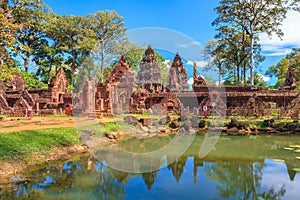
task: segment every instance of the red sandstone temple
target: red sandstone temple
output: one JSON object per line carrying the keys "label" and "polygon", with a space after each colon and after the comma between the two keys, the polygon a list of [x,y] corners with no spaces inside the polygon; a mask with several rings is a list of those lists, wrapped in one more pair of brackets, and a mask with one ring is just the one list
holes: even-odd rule
{"label": "red sandstone temple", "polygon": [[32,90],[28,89],[25,83],[17,72],[13,74],[13,79],[6,82],[6,88],[3,83],[0,83],[0,109],[1,113],[6,114],[13,116],[24,116],[29,107],[32,107],[34,112],[43,115],[47,115],[58,114],[63,113],[67,106],[72,103],[72,98],[71,94],[67,92],[68,82],[66,78],[65,74],[62,68],[58,70],[56,75],[47,89],[42,89]]}
{"label": "red sandstone temple", "polygon": [[217,86],[207,85],[205,81],[202,77],[197,75],[196,65],[194,65],[194,82],[192,86],[193,91],[190,91],[188,83],[187,72],[178,53],[176,55],[170,68],[166,84],[164,85],[162,79],[161,71],[153,50],[150,45],[145,52],[140,64],[140,68],[137,74],[133,73],[127,65],[123,56],[119,61],[109,75],[106,83],[99,83],[94,78],[90,78],[81,85],[81,92],[72,95],[67,92],[68,83],[64,71],[60,69],[47,89],[29,90],[19,74],[15,73],[13,80],[7,82],[6,86],[0,82],[0,109],[1,113],[18,116],[23,116],[30,105],[34,112],[42,115],[46,115],[64,113],[70,104],[73,103],[74,111],[75,115],[91,116],[114,115],[125,113],[142,113],[146,112],[159,115],[170,113],[177,115],[183,115],[192,112],[196,115],[203,115],[203,106],[207,107],[208,111],[211,115],[228,116],[234,115],[245,116],[272,116],[274,112],[279,112],[280,116],[284,116],[298,118],[300,106],[300,96],[296,89],[296,79],[291,69],[288,70],[285,83],[281,90],[264,90],[260,87],[254,86]]}
{"label": "red sandstone temple", "polygon": [[148,112],[152,114],[161,114],[172,113],[178,115],[192,111],[198,115],[202,115],[204,105],[208,108],[210,114],[225,116],[235,115],[244,116],[271,116],[275,112],[280,112],[280,116],[285,116],[298,118],[300,103],[300,98],[299,94],[296,90],[296,79],[291,70],[288,71],[284,87],[280,90],[264,90],[260,87],[254,86],[217,86],[207,85],[205,81],[201,76],[197,76],[196,66],[194,64],[194,82],[192,86],[193,92],[189,88],[187,74],[178,52],[174,59],[168,75],[167,84],[163,85],[160,68],[151,45],[145,52],[140,64],[140,68],[135,79],[135,75],[130,70],[123,57],[119,61],[109,76],[106,83],[101,83],[97,85],[95,80],[89,80],[85,82],[83,91],[74,106],[78,113],[95,116],[106,115],[112,115],[126,113],[141,113]]}

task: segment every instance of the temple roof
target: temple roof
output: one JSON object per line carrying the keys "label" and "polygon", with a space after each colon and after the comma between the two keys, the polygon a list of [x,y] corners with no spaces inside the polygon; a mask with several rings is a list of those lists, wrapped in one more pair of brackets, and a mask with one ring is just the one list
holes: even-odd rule
{"label": "temple roof", "polygon": [[109,74],[108,78],[108,82],[115,82],[120,80],[123,76],[129,72],[130,72],[130,70],[126,63],[125,57],[122,55],[120,59],[116,65],[115,66],[111,73],[112,74]]}

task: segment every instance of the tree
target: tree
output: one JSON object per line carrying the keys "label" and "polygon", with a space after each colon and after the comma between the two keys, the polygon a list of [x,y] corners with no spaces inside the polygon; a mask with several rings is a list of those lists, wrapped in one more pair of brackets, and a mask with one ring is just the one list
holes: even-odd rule
{"label": "tree", "polygon": [[52,76],[52,72],[54,65],[57,72],[57,68],[63,66],[65,59],[64,60],[63,50],[64,44],[63,46],[60,39],[62,36],[61,32],[56,22],[59,20],[60,16],[53,13],[46,14],[44,19],[40,25],[44,33],[44,37],[40,39],[39,43],[35,48],[33,53],[34,55],[33,61],[38,64],[39,68],[36,74],[42,77],[46,83],[50,84]]}
{"label": "tree", "polygon": [[117,63],[121,56],[124,56],[126,60],[127,65],[130,67],[131,71],[138,71],[139,65],[145,51],[145,48],[143,47],[138,46],[132,43],[127,39],[125,38],[126,39],[122,39],[121,42],[117,43],[113,46],[116,57],[113,62],[113,65],[117,64]]}
{"label": "tree", "polygon": [[105,66],[109,66],[111,62],[111,55],[115,54],[115,50],[114,45],[118,43],[122,38],[125,33],[126,29],[124,26],[123,18],[114,11],[99,11],[99,12],[92,14],[88,16],[87,27],[94,32],[97,48],[95,52],[95,57],[99,57],[98,58],[100,62],[100,67],[101,81],[102,83],[104,79],[103,75]]}
{"label": "tree", "polygon": [[207,177],[211,180],[218,183],[216,187],[219,192],[221,198],[226,199],[230,198],[237,199],[281,199],[287,191],[283,185],[277,192],[273,187],[267,190],[262,190],[262,171],[265,164],[262,162],[237,161],[231,162],[225,161],[223,162],[218,162],[207,164],[204,168],[204,172]]}
{"label": "tree", "polygon": [[44,19],[45,13],[49,9],[42,1],[36,0],[32,0],[28,1],[22,0],[24,1],[13,1],[14,3],[12,6],[16,7],[12,13],[16,22],[23,25],[18,29],[18,31],[16,35],[17,43],[15,43],[16,48],[16,52],[24,61],[24,67],[26,72],[28,72],[29,66],[30,57],[33,53],[34,49],[39,46],[40,40],[44,39],[44,33],[40,22]]}
{"label": "tree", "polygon": [[95,36],[94,32],[87,27],[88,22],[88,18],[80,16],[67,16],[57,16],[55,21],[53,22],[55,26],[57,31],[58,37],[56,37],[57,41],[57,45],[61,48],[63,53],[67,56],[66,63],[70,66],[71,70],[71,86],[74,86],[74,77],[76,69],[79,67],[85,56],[88,56],[95,47],[95,39],[94,41]]}
{"label": "tree", "polygon": [[[249,37],[244,30],[242,32],[238,32],[236,29],[229,27],[221,27],[217,29],[218,33],[215,37],[217,38],[217,45],[221,47],[223,56],[226,61],[224,65],[228,72],[233,73],[234,83],[240,85],[244,77],[244,86],[247,82],[246,70],[247,60],[249,60],[249,47],[250,41]],[[256,66],[259,66],[259,62],[262,62],[265,58],[260,54],[261,50],[260,46],[258,43],[258,38],[256,36],[254,46],[254,54],[255,62]]]}
{"label": "tree", "polygon": [[8,7],[8,1],[2,1],[0,4],[0,70],[0,79],[3,80],[8,77],[11,77],[11,73],[12,69],[11,68],[15,66],[15,62],[13,58],[13,53],[14,55],[15,48],[14,43],[15,45],[16,41],[15,35],[17,31],[21,26],[21,24],[16,23],[12,14],[14,8]]}
{"label": "tree", "polygon": [[260,86],[264,88],[264,89],[268,89],[269,87],[267,84],[264,80],[264,78],[262,74],[254,73],[254,78],[255,82],[254,80],[256,86]]}
{"label": "tree", "polygon": [[[284,86],[284,82],[286,77],[286,73],[287,73],[289,67],[291,67],[295,76],[298,82],[299,80],[300,82],[300,48],[294,48],[291,53],[286,56],[286,57],[279,61],[276,65],[270,66],[266,73],[266,75],[270,76],[271,77],[275,76],[277,79],[277,81],[274,87],[276,88],[280,88]],[[300,92],[300,87],[298,83],[297,86],[297,88]]]}
{"label": "tree", "polygon": [[206,67],[206,69],[211,69],[211,67],[216,67],[218,72],[218,82],[220,86],[221,84],[221,75],[224,74],[225,69],[224,68],[226,60],[225,49],[225,45],[223,42],[222,44],[220,40],[212,40],[208,42],[204,48],[203,53],[203,58],[208,61],[208,63]]}
{"label": "tree", "polygon": [[286,1],[282,0],[221,0],[219,6],[214,10],[217,12],[218,16],[212,24],[218,28],[223,27],[231,27],[242,32],[245,31],[250,39],[250,44],[249,48],[250,60],[248,65],[250,69],[250,85],[254,85],[254,72],[253,70],[255,65],[254,56],[254,49],[255,39],[258,33],[265,33],[270,36],[274,33],[280,37],[284,34],[280,28],[284,19],[285,19],[287,10],[288,10],[290,5]]}

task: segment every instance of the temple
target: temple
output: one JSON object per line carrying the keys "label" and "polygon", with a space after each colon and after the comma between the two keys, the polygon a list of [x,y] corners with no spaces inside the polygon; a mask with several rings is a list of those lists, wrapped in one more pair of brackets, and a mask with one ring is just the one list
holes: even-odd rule
{"label": "temple", "polygon": [[[109,76],[107,82],[99,84],[90,95],[95,96],[95,115],[111,115],[125,113],[142,113],[147,111],[153,114],[163,114],[170,113],[180,115],[183,113],[188,113],[192,110],[199,115],[203,114],[203,105],[207,106],[210,114],[219,115],[224,115],[255,116],[259,117],[266,116],[271,116],[276,112],[280,112],[280,115],[294,118],[298,117],[299,111],[300,98],[299,94],[295,89],[296,83],[296,79],[291,69],[288,70],[285,84],[281,90],[264,90],[260,87],[256,86],[219,86],[208,85],[203,77],[197,75],[196,63],[194,66],[194,81],[192,85],[193,92],[189,90],[187,73],[179,54],[177,53],[170,68],[166,85],[162,84],[162,77],[157,59],[151,46],[148,47],[141,61],[140,68],[135,79],[134,73],[131,72],[123,57],[122,57]],[[85,110],[80,103],[76,106],[80,110]]]}
{"label": "temple", "polygon": [[45,89],[28,89],[25,82],[21,78],[20,74],[16,73],[13,74],[13,79],[7,81],[6,86],[2,83],[0,83],[0,109],[1,113],[6,114],[12,116],[24,116],[28,107],[32,107],[34,112],[41,115],[48,115],[59,114],[63,113],[67,106],[72,103],[72,98],[71,94],[67,92],[68,82],[64,72],[61,67],[57,72],[50,85]]}
{"label": "temple", "polygon": [[280,90],[265,90],[257,86],[217,86],[207,84],[202,76],[198,76],[195,62],[194,65],[192,91],[189,88],[187,72],[178,53],[175,56],[169,71],[166,84],[163,83],[159,64],[151,46],[148,46],[141,61],[139,70],[136,74],[130,70],[126,63],[125,58],[122,56],[109,75],[105,83],[99,83],[94,77],[89,77],[81,86],[81,92],[72,94],[67,91],[68,83],[63,69],[59,69],[48,88],[33,90],[28,88],[18,73],[13,73],[13,79],[6,82],[6,84],[0,82],[0,111],[2,113],[14,116],[24,116],[28,107],[32,107],[35,114],[46,115],[64,113],[70,104],[73,104],[75,115],[91,116],[96,117],[132,113],[138,113],[142,114],[146,112],[153,114],[161,115],[171,113],[175,115],[186,115],[193,111],[195,115],[203,116],[203,107],[208,108],[209,115],[232,116],[271,116],[277,113],[281,116],[296,118],[298,119],[300,106],[300,96],[296,89],[296,78],[291,68],[288,69],[285,82]]}

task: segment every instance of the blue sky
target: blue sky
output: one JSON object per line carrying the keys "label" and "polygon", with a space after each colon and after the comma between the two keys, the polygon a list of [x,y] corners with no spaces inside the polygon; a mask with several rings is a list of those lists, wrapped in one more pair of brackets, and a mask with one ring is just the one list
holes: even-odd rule
{"label": "blue sky", "polygon": [[[60,15],[87,15],[95,12],[99,10],[114,10],[124,17],[125,25],[131,33],[138,33],[134,30],[146,27],[157,27],[172,30],[181,34],[186,38],[188,37],[200,46],[204,46],[207,41],[213,39],[215,34],[214,27],[211,26],[212,21],[217,17],[213,9],[218,6],[219,0],[190,0],[186,1],[180,0],[150,0],[146,1],[140,0],[88,0],[84,1],[80,0],[45,0],[46,3],[52,8],[54,12]],[[297,34],[300,30],[297,25],[300,17],[300,13],[289,13],[287,19],[284,23],[283,29],[285,35],[282,41],[274,37],[271,39],[263,35],[261,37],[261,42],[263,49],[262,53],[266,56],[266,60],[261,64],[263,69],[260,73],[264,74],[268,66],[275,64],[288,53],[289,53],[292,47],[300,47],[300,38]],[[147,44],[147,39],[143,33],[140,39],[144,39]],[[274,83],[275,79],[271,79],[270,83]],[[166,59],[172,59],[166,54]],[[173,48],[171,46],[170,49],[163,49],[165,50],[169,50]],[[181,53],[180,49],[175,49]],[[161,42],[165,39],[161,38]],[[192,55],[191,59],[195,59]],[[157,35],[161,35],[159,32]],[[189,58],[184,57],[188,60]]]}

